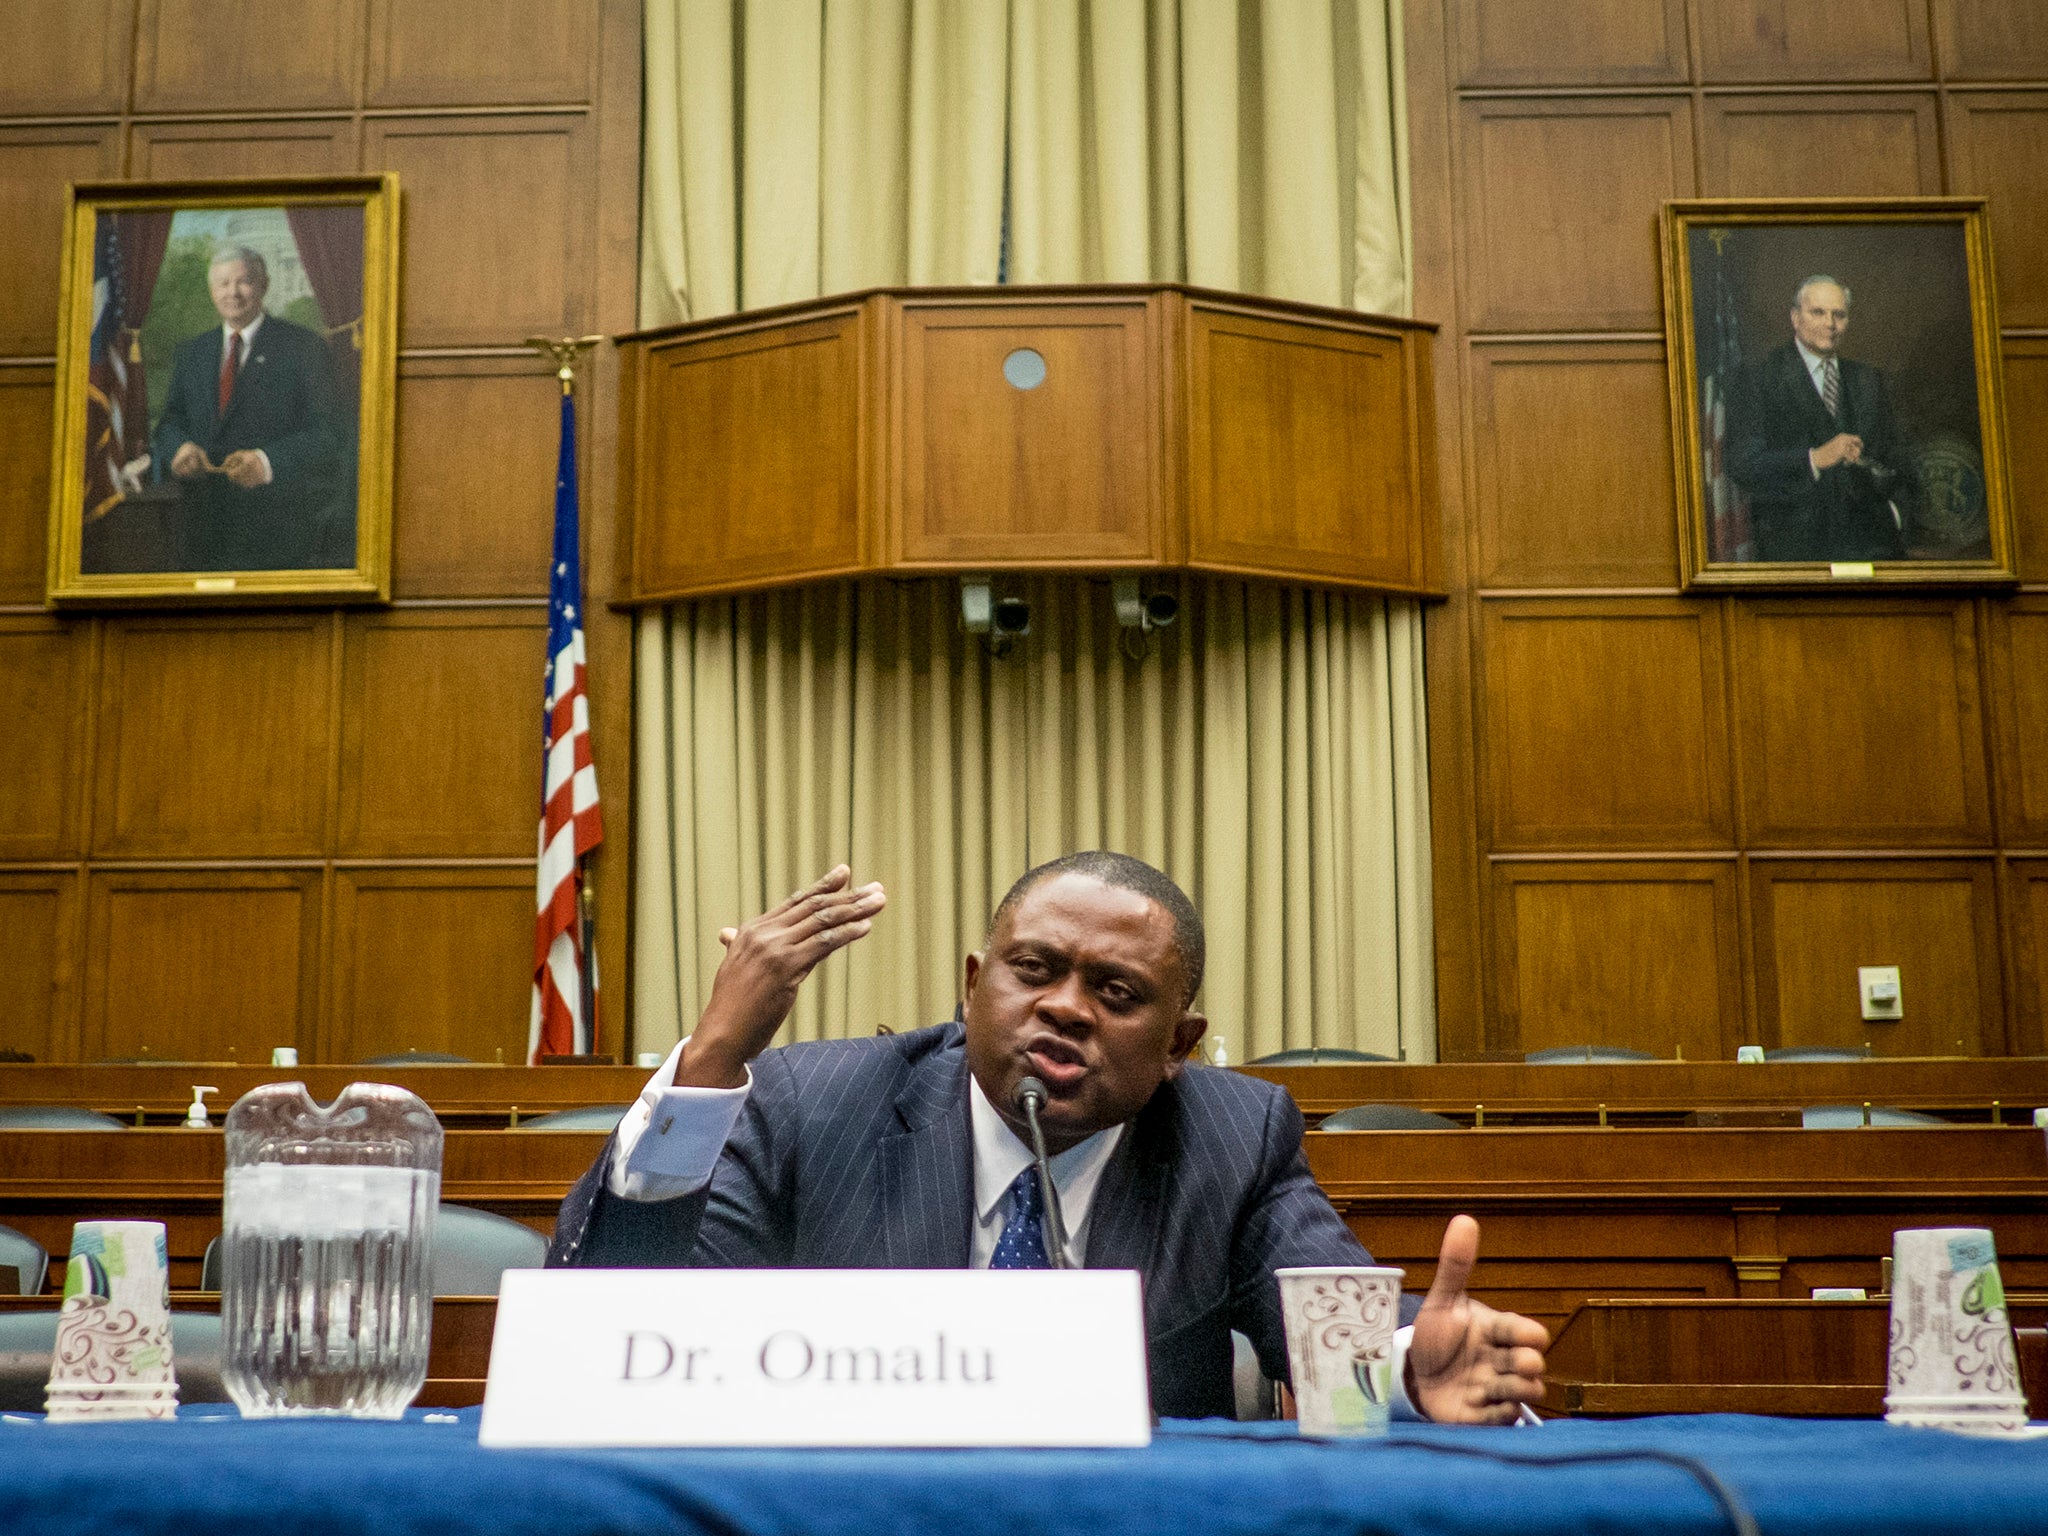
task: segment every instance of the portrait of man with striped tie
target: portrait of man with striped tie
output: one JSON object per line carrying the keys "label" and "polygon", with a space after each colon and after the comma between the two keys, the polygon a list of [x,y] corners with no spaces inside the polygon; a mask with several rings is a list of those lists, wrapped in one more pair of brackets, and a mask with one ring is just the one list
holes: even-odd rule
{"label": "portrait of man with striped tie", "polygon": [[2006,458],[1999,308],[1992,278],[1989,211],[1980,197],[1700,199],[1664,204],[1664,321],[1683,584],[1788,587],[1871,579],[1890,584],[2008,582],[2015,579],[2012,484]]}
{"label": "portrait of man with striped tie", "polygon": [[1913,466],[1899,435],[1884,376],[1876,367],[1842,355],[1841,346],[1851,322],[1852,289],[1831,274],[1815,273],[1797,284],[1790,310],[1791,337],[1737,377],[1728,397],[1727,463],[1730,475],[1748,496],[1757,560],[1772,562],[1890,561],[1905,558],[1910,515],[1917,495]]}

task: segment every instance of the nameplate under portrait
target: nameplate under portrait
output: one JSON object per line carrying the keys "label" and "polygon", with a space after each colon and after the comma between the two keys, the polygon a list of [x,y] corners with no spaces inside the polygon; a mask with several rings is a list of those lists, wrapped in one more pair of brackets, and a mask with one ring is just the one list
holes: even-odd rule
{"label": "nameplate under portrait", "polygon": [[1131,1270],[508,1270],[503,1278],[479,1437],[485,1447],[692,1446],[1099,1447],[1149,1444],[1150,1414],[1139,1280]]}

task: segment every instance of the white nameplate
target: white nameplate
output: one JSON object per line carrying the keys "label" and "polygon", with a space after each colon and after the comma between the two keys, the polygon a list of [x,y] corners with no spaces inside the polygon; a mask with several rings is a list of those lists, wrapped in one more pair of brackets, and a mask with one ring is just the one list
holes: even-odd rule
{"label": "white nameplate", "polygon": [[485,1446],[1144,1446],[1151,1437],[1139,1280],[1133,1271],[675,1270],[508,1270],[503,1278],[479,1438]]}

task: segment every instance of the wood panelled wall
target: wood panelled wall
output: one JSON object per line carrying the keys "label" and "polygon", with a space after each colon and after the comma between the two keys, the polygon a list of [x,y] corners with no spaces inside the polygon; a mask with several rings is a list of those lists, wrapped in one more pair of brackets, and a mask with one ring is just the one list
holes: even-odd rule
{"label": "wood panelled wall", "polygon": [[[2048,1006],[2048,7],[2035,0],[1408,0],[1418,314],[1445,322],[1438,370],[1449,603],[1432,611],[1428,636],[1442,1050],[1448,1060],[1586,1042],[1726,1058],[1741,1044],[1868,1043],[1881,1055],[2038,1053]],[[1681,596],[1656,223],[1660,203],[1688,197],[1977,194],[1989,197],[2002,322],[2023,586],[2009,598],[1943,595]],[[1867,1026],[1859,1017],[1856,966],[1901,966],[1904,1020]]]}
{"label": "wood panelled wall", "polygon": [[[50,1061],[135,1056],[264,1059],[275,1044],[337,1062],[406,1047],[520,1061],[528,1027],[540,710],[558,395],[550,370],[519,347],[526,334],[626,330],[634,321],[639,99],[638,7],[629,0],[12,0],[0,90],[0,561],[0,691],[12,706],[0,814],[0,933],[8,934],[0,1044]],[[356,172],[399,172],[403,236],[393,590],[388,609],[50,616],[42,608],[62,193],[68,180]],[[601,606],[610,589],[615,377],[603,357],[584,399],[585,511],[596,744],[611,841],[597,863],[605,966],[625,978],[630,623]],[[604,1049],[624,1041],[624,986],[605,1015]]]}

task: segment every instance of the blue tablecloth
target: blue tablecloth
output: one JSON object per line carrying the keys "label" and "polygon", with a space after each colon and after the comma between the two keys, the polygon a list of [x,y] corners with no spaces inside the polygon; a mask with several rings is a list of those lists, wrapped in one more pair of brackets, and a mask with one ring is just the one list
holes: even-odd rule
{"label": "blue tablecloth", "polygon": [[1720,1416],[1608,1422],[1566,1421],[1521,1431],[1404,1426],[1382,1443],[1315,1443],[1296,1438],[1290,1425],[1168,1424],[1140,1451],[492,1451],[477,1446],[475,1409],[436,1424],[416,1410],[400,1423],[242,1420],[218,1409],[186,1409],[175,1424],[56,1426],[31,1418],[0,1421],[0,1532],[15,1536],[147,1531],[212,1536],[373,1533],[377,1536],[581,1536],[585,1533],[705,1532],[723,1536],[870,1536],[877,1532],[1069,1533],[1078,1536],[1331,1536],[1355,1532],[1510,1534],[1729,1531],[1716,1501],[1684,1469],[1645,1461],[1569,1466],[1506,1466],[1461,1452],[1536,1459],[1615,1451],[1662,1451],[1703,1461],[1747,1503],[1766,1533],[1970,1532],[1970,1536],[2048,1532],[2048,1442],[2000,1443],[1858,1422]]}

